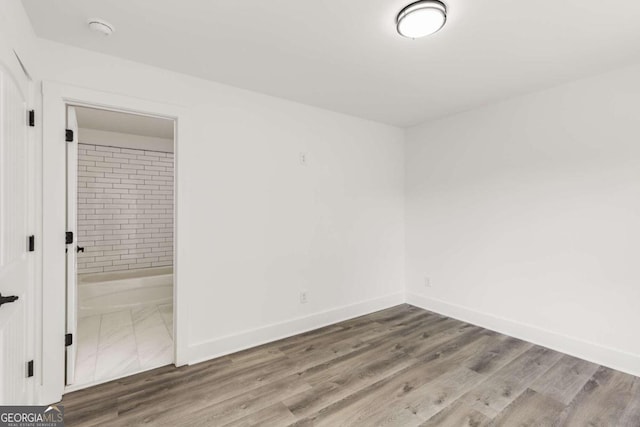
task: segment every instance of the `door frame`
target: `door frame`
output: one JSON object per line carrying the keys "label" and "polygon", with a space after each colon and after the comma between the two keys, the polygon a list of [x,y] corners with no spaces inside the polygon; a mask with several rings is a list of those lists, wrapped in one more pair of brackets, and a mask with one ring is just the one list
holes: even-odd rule
{"label": "door frame", "polygon": [[67,175],[66,186],[66,231],[73,233],[72,243],[66,246],[66,327],[65,332],[75,338],[71,340],[65,351],[65,386],[69,385],[69,379],[75,377],[77,353],[78,308],[77,275],[77,253],[75,249],[78,245],[78,167],[79,161],[78,157],[79,131],[75,106],[67,105],[67,113],[66,128],[71,129],[74,133],[72,142],[66,144],[66,171]]}
{"label": "door frame", "polygon": [[173,285],[174,311],[174,362],[177,367],[187,363],[188,351],[187,339],[188,309],[185,288],[179,284],[179,268],[186,244],[185,235],[178,233],[179,224],[188,224],[181,216],[186,184],[180,165],[179,149],[182,141],[189,139],[188,134],[192,128],[188,123],[187,108],[180,106],[51,82],[43,82],[42,211],[42,329],[41,333],[42,350],[40,361],[41,383],[37,394],[39,403],[48,404],[60,401],[65,391],[65,347],[64,343],[66,310],[65,248],[66,208],[66,144],[65,139],[67,105],[95,108],[174,120],[174,249]]}

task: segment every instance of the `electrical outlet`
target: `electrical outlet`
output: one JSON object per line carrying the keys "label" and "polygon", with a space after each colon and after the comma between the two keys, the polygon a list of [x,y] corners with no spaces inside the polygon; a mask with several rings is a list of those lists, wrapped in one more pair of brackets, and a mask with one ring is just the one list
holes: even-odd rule
{"label": "electrical outlet", "polygon": [[308,294],[306,290],[300,292],[300,303],[302,304],[306,304],[308,301]]}
{"label": "electrical outlet", "polygon": [[424,281],[424,285],[426,288],[430,288],[432,287],[431,283],[431,279],[429,277],[425,276]]}
{"label": "electrical outlet", "polygon": [[306,166],[308,162],[308,155],[306,152],[301,152],[299,155],[300,166]]}

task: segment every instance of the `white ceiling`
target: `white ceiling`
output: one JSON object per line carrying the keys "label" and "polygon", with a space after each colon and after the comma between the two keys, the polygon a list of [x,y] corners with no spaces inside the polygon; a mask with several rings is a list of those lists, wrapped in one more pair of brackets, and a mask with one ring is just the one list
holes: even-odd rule
{"label": "white ceiling", "polygon": [[98,109],[80,107],[76,107],[78,126],[82,128],[114,132],[151,137],[173,139],[174,133],[174,122],[170,120],[133,114],[116,112]]}
{"label": "white ceiling", "polygon": [[[412,0],[46,0],[22,0],[36,32],[41,37],[325,108],[403,127],[500,99],[640,61],[640,1],[630,0],[445,0],[449,9],[448,24],[436,35],[414,41],[400,37],[395,31],[394,22],[397,12]],[[116,33],[108,38],[89,32],[85,20],[96,17],[107,20],[116,27]]]}

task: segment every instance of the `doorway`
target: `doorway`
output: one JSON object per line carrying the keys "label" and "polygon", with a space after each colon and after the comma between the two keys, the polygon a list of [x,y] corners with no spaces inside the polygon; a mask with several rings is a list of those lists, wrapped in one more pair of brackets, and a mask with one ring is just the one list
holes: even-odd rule
{"label": "doorway", "polygon": [[65,375],[66,391],[75,390],[174,363],[175,359],[173,310],[174,220],[175,205],[174,196],[174,120],[83,106],[67,105],[67,239],[66,364]]}

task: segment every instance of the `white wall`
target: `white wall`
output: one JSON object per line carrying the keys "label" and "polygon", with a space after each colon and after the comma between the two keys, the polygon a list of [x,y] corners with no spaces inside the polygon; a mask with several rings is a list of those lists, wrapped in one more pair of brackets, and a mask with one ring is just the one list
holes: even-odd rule
{"label": "white wall", "polygon": [[[394,128],[98,54],[40,40],[40,66],[44,79],[163,102],[180,104],[189,108],[189,123],[196,123],[193,140],[179,140],[177,149],[178,247],[178,285],[188,289],[189,335],[192,362],[341,318],[403,301],[404,286],[404,225],[403,190],[404,180],[403,131]],[[308,304],[299,303],[299,291],[308,290]],[[308,153],[307,166],[300,165],[300,152]]]}
{"label": "white wall", "polygon": [[[640,375],[640,341],[636,325],[640,325],[640,245],[640,65],[420,125],[407,131],[406,154],[406,223],[407,287],[409,301]],[[425,287],[424,277],[429,276],[432,287]]]}
{"label": "white wall", "polygon": [[20,66],[13,52],[14,51],[19,55],[24,65],[33,78],[37,78],[37,71],[35,65],[35,37],[27,16],[19,0],[2,0],[0,4],[0,62],[14,73],[21,73]]}

